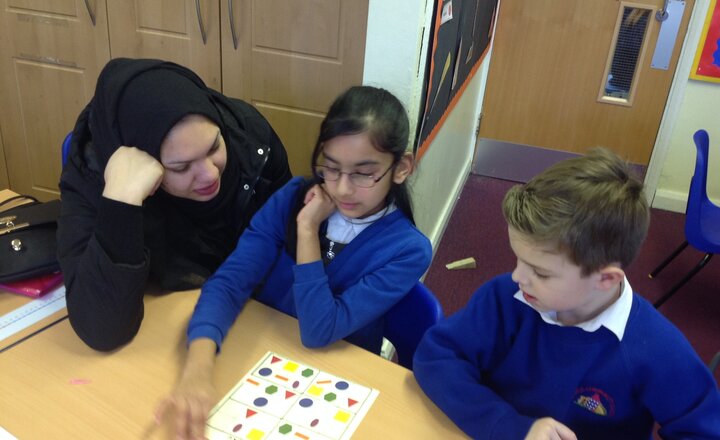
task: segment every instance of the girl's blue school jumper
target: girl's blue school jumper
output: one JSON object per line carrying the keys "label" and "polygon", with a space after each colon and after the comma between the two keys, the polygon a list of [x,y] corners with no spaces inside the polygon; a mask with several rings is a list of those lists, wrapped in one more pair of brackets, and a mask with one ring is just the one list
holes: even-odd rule
{"label": "girl's blue school jumper", "polygon": [[661,425],[659,433],[664,439],[720,439],[720,394],[712,377],[683,335],[645,300],[634,293],[632,307],[622,340],[604,326],[591,333],[576,327],[565,327],[546,323],[536,310],[514,298],[518,286],[507,273],[488,282],[477,291],[465,308],[428,331],[415,354],[414,373],[423,390],[459,427],[474,439],[523,439],[537,418],[552,417],[572,429],[579,439],[651,439],[654,420]]}
{"label": "girl's blue school jumper", "polygon": [[429,266],[431,259],[431,246],[429,241],[399,209],[378,220],[359,234],[325,267],[321,261],[298,265],[285,249],[286,232],[288,221],[303,183],[303,178],[294,178],[272,196],[258,212],[240,238],[236,249],[204,285],[188,329],[188,340],[204,337],[214,340],[218,347],[247,300],[256,292],[255,299],[285,313],[298,318],[302,343],[309,347],[321,347],[343,338],[372,352],[379,352],[382,340],[384,314],[407,293]]}

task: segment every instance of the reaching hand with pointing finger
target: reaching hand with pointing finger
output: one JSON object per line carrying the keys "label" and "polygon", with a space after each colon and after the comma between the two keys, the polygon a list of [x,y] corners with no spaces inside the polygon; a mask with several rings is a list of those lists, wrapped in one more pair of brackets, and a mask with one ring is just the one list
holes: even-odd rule
{"label": "reaching hand with pointing finger", "polygon": [[577,440],[576,436],[572,430],[563,424],[550,417],[547,417],[536,420],[524,440]]}
{"label": "reaching hand with pointing finger", "polygon": [[205,426],[210,411],[217,400],[213,379],[213,370],[216,347],[215,343],[208,339],[201,338],[192,342],[189,348],[185,366],[179,382],[171,393],[160,402],[155,413],[155,418],[157,425],[167,420],[174,424],[175,438],[179,440],[205,440]]}

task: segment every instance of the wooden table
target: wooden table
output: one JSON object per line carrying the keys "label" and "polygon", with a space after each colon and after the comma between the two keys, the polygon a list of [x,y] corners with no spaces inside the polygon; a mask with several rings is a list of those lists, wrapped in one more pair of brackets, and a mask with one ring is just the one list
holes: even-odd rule
{"label": "wooden table", "polygon": [[[185,354],[185,329],[199,292],[190,291],[161,296],[145,296],[145,318],[139,333],[132,343],[112,353],[98,353],[85,346],[77,337],[66,320],[3,353],[0,357],[0,425],[19,439],[52,438],[112,439],[171,438],[169,424],[155,428],[153,417],[155,406],[172,388],[178,377]],[[355,439],[399,438],[416,439],[430,438],[437,439],[464,438],[461,432],[420,390],[411,372],[376,355],[342,341],[323,349],[306,349],[301,344],[296,320],[254,301],[250,301],[229,333],[217,362],[215,379],[219,400],[268,350],[379,390],[379,396],[355,433]]]}

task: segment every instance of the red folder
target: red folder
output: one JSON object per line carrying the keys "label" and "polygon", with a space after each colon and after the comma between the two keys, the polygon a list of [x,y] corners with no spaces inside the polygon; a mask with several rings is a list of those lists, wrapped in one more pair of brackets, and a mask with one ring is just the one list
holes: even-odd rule
{"label": "red folder", "polygon": [[53,273],[30,279],[21,280],[5,284],[0,284],[0,291],[6,291],[36,298],[40,297],[56,288],[58,286],[63,283],[63,275],[59,272]]}

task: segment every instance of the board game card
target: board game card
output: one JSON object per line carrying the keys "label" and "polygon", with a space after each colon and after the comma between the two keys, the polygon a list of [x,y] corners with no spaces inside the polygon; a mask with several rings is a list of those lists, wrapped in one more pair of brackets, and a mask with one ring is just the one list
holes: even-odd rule
{"label": "board game card", "polygon": [[306,396],[299,399],[296,405],[293,405],[285,416],[285,420],[292,423],[315,432],[320,432],[332,438],[341,438],[344,433],[350,427],[355,415],[351,412],[346,410],[340,409],[330,404],[322,398]]}
{"label": "board game card", "polygon": [[363,403],[371,394],[372,389],[354,383],[324,372],[320,372],[305,393],[317,397],[323,397],[325,401],[339,408],[348,410],[354,413],[362,407]]}
{"label": "board game card", "polygon": [[286,387],[302,392],[312,381],[319,372],[317,369],[304,365],[298,363],[275,354],[266,357],[262,363],[253,371],[253,375]]}
{"label": "board game card", "polygon": [[286,440],[346,440],[350,438],[379,393],[375,390],[291,360],[269,351],[233,388],[212,410],[207,424],[206,435],[207,439]]}
{"label": "board game card", "polygon": [[241,438],[251,440],[260,440],[265,439],[278,424],[279,418],[269,414],[257,411],[250,407],[234,400],[227,400],[209,419],[207,425],[210,429],[206,429],[206,436],[209,440]]}
{"label": "board game card", "polygon": [[290,440],[288,439],[297,440],[333,440],[330,438],[303,428],[297,425],[290,423],[285,419],[270,435],[266,440]]}
{"label": "board game card", "polygon": [[232,395],[231,399],[242,403],[260,412],[263,412],[278,416],[286,413],[295,401],[297,401],[300,395],[297,391],[284,388],[273,383],[256,377],[247,377],[240,385]]}

